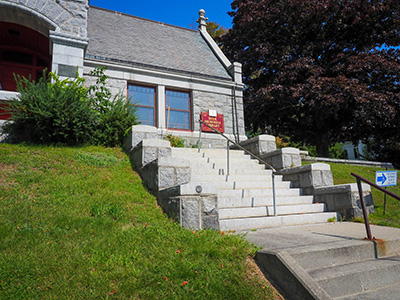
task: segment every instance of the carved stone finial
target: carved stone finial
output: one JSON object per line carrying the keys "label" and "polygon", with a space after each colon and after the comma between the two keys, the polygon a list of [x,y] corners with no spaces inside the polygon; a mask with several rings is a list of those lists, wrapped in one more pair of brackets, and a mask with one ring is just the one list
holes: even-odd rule
{"label": "carved stone finial", "polygon": [[199,25],[199,29],[202,30],[206,30],[206,22],[208,19],[209,18],[205,18],[205,11],[204,9],[200,9],[199,12],[199,20],[198,18],[197,22]]}

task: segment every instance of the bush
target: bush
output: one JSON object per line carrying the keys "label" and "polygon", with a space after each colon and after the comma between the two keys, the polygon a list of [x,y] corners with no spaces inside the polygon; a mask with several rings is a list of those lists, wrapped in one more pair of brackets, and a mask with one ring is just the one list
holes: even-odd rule
{"label": "bush", "polygon": [[[285,147],[289,147],[298,148],[296,149],[307,151],[311,157],[316,157],[319,155],[318,154],[316,150],[316,146],[312,145],[302,142],[296,142],[292,141],[290,137],[286,136],[278,136],[274,139],[276,139],[276,144],[278,149]],[[343,144],[341,143],[334,143],[330,145],[329,150],[329,158],[343,159],[347,159],[347,153],[345,149],[344,151]]]}
{"label": "bush", "polygon": [[41,144],[59,144],[76,145],[90,142],[92,134],[96,125],[96,115],[91,107],[87,97],[87,91],[82,85],[84,79],[81,78],[60,80],[55,74],[49,73],[47,77],[44,71],[42,76],[37,83],[36,83],[24,77],[16,76],[18,96],[10,101],[9,109],[11,113],[10,121],[6,123],[3,129],[6,134],[14,141]]}
{"label": "bush", "polygon": [[112,97],[111,93],[106,86],[106,81],[108,77],[104,74],[106,67],[99,67],[89,73],[89,74],[97,77],[96,83],[97,84],[89,87],[89,98],[95,111],[99,119],[96,132],[94,136],[94,143],[99,145],[108,146],[122,145],[125,131],[133,125],[138,124],[138,119],[136,113],[136,108],[134,104],[130,103],[124,95],[120,94]]}
{"label": "bush", "polygon": [[127,128],[137,123],[136,109],[124,96],[118,95],[113,98],[110,92],[106,87],[107,76],[104,74],[105,68],[97,68],[90,74],[98,77],[95,85],[86,89],[83,85],[85,79],[81,78],[60,80],[54,73],[44,74],[37,83],[23,77],[16,76],[18,96],[10,101],[11,118],[5,125],[3,129],[4,133],[9,136],[10,141],[40,144],[63,144],[68,145],[91,144],[107,146],[122,145],[124,134]]}
{"label": "bush", "polygon": [[340,143],[333,143],[329,148],[329,158],[340,159],[348,159],[347,152],[344,148],[344,144]]}
{"label": "bush", "polygon": [[178,147],[182,148],[185,147],[185,141],[181,137],[173,136],[172,134],[168,134],[164,139],[170,141],[171,147]]}

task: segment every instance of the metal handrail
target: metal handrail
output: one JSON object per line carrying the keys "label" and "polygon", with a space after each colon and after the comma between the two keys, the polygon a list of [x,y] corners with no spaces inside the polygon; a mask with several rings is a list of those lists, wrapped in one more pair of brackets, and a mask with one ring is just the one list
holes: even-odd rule
{"label": "metal handrail", "polygon": [[362,181],[392,197],[400,201],[400,196],[397,195],[389,191],[362,177],[352,172],[351,175],[355,177],[357,180],[357,184],[359,192],[360,200],[362,207],[363,215],[365,223],[367,233],[367,237],[369,241],[374,239],[372,236],[369,222],[366,208],[365,203],[363,196],[361,181]]}
{"label": "metal handrail", "polygon": [[[275,173],[276,173],[276,169],[259,157],[240,145],[235,142],[227,137],[226,135],[216,129],[204,122],[205,121],[200,120],[200,124],[204,124],[215,132],[219,134],[225,138],[225,139],[250,155],[264,164]],[[198,146],[199,152],[200,150],[200,141]],[[201,127],[200,129],[200,137],[201,135]]]}
{"label": "metal handrail", "polygon": [[201,131],[202,124],[203,124],[208,127],[216,133],[217,133],[223,137],[227,140],[227,175],[229,175],[229,143],[231,143],[248,154],[262,163],[270,169],[272,170],[272,180],[273,198],[274,212],[274,216],[278,215],[277,214],[276,203],[275,178],[276,169],[259,157],[245,148],[234,141],[230,139],[223,133],[214,128],[208,124],[201,120],[199,120],[200,124],[199,133],[198,148],[198,152],[200,152],[201,142],[201,135],[202,129]]}

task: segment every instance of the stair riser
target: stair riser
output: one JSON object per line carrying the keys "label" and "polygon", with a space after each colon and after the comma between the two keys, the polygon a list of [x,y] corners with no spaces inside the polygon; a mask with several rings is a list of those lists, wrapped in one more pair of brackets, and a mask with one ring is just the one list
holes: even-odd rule
{"label": "stair riser", "polygon": [[[270,189],[249,189],[227,190],[219,190],[218,193],[218,197],[234,197],[238,198],[255,197],[261,197],[272,196],[273,193],[272,188],[268,188]],[[276,195],[277,197],[282,196],[300,196],[300,190],[298,189],[276,189]]]}
{"label": "stair riser", "polygon": [[[199,185],[205,186],[211,184],[213,184],[224,190],[229,189],[235,190],[248,189],[272,189],[272,183],[264,182],[231,182],[212,180],[203,181],[197,180],[191,180],[191,182],[195,182]],[[288,182],[281,182],[275,184],[275,188],[281,190],[286,190],[290,188],[290,183]]]}
{"label": "stair riser", "polygon": [[400,263],[397,264],[378,269],[366,270],[356,273],[347,274],[336,278],[331,278],[324,280],[318,281],[322,288],[332,297],[338,297],[371,290],[382,287],[394,284],[400,284]]}
{"label": "stair riser", "polygon": [[326,249],[319,251],[311,251],[295,253],[291,253],[291,256],[306,270],[310,270],[314,269],[325,268],[338,265],[342,265],[364,260],[373,259],[375,258],[375,247],[373,243],[365,240],[363,244],[354,245],[345,247],[339,247],[335,248],[333,247],[326,252]]}
{"label": "stair riser", "polygon": [[[272,183],[272,177],[265,174],[260,174],[262,175],[255,174],[251,176],[237,174],[233,175],[211,175],[209,174],[205,175],[200,173],[196,173],[191,175],[191,180],[194,181],[210,181],[239,182],[266,182],[270,184]],[[290,182],[286,181],[282,181],[282,179],[280,178],[276,178],[274,183],[280,183],[284,182],[285,184],[290,185]]]}
{"label": "stair riser", "polygon": [[322,223],[327,222],[328,218],[337,217],[337,213],[315,213],[317,214],[312,214],[292,215],[288,216],[266,217],[257,218],[235,219],[220,220],[220,230],[246,230],[268,228],[286,226],[291,226],[296,225],[307,224]]}
{"label": "stair riser", "polygon": [[[258,176],[263,176],[267,178],[272,176],[270,174],[266,173],[264,169],[260,168],[255,168],[257,169],[244,169],[230,170],[230,174],[228,175],[246,176],[244,175],[251,176],[255,175]],[[192,174],[199,175],[212,175],[225,176],[228,174],[227,173],[226,169],[223,169],[223,173],[221,173],[220,169],[216,168],[208,167],[204,167],[206,168],[196,169],[192,169]]]}
{"label": "stair riser", "polygon": [[[196,170],[200,170],[209,168],[210,169],[225,169],[226,171],[227,167],[226,162],[211,162],[195,161],[191,161],[190,163],[191,167],[195,169]],[[248,161],[246,162],[236,162],[229,165],[229,170],[231,171],[235,171],[245,169],[251,169],[249,170],[256,169],[263,170],[266,168],[262,165],[251,162],[253,161]],[[271,175],[269,176],[272,176],[272,172]]]}
{"label": "stair riser", "polygon": [[[224,149],[200,149],[200,153],[198,152],[198,148],[178,148],[174,147],[173,149],[172,147],[172,155],[201,155],[205,154],[204,155],[214,156],[225,155],[225,157],[227,152],[226,148]],[[229,150],[229,155],[245,156],[249,156],[242,151],[240,150]]]}
{"label": "stair riser", "polygon": [[[252,217],[273,216],[274,214],[274,206],[265,206],[263,207],[253,207],[243,208],[223,209],[219,209],[219,219],[244,218]],[[282,215],[312,213],[319,213],[325,211],[325,204],[311,204],[309,205],[295,205],[281,206],[277,206],[277,216]]]}
{"label": "stair riser", "polygon": [[[218,197],[218,207],[221,208],[247,207],[268,206],[273,206],[273,201],[272,196],[270,197],[264,197],[242,198],[236,198]],[[313,196],[303,196],[301,197],[277,197],[276,199],[277,205],[286,205],[307,204],[313,204]]]}

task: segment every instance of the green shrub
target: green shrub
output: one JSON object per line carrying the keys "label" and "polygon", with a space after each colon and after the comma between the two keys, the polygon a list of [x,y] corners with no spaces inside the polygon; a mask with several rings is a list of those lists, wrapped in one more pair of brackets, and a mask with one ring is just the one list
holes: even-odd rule
{"label": "green shrub", "polygon": [[105,67],[99,67],[90,72],[90,75],[97,77],[96,84],[89,87],[89,98],[95,111],[99,119],[96,132],[94,136],[94,143],[99,145],[108,146],[122,145],[124,138],[125,131],[133,125],[139,124],[135,105],[129,102],[125,95],[119,94],[113,97],[112,96],[110,91],[106,86],[106,81],[108,77],[104,73],[106,69]]}
{"label": "green shrub", "polygon": [[172,134],[168,134],[164,139],[170,141],[171,147],[178,147],[182,148],[185,147],[185,141],[181,137],[173,136]]}
{"label": "green shrub", "polygon": [[127,100],[125,96],[119,95],[112,97],[111,93],[106,86],[107,77],[104,73],[106,67],[93,70],[90,74],[98,77],[95,85],[86,89],[83,85],[85,79],[81,78],[60,80],[54,73],[49,73],[47,77],[44,72],[42,78],[36,83],[24,77],[16,76],[17,90],[20,94],[10,102],[11,119],[4,127],[4,133],[9,135],[10,141],[40,144],[64,144],[69,145],[90,144],[110,146],[122,145],[126,129],[138,123],[135,106]]}
{"label": "green shrub", "polygon": [[62,144],[73,145],[86,143],[90,142],[92,134],[96,125],[96,115],[91,107],[87,97],[87,91],[82,84],[84,80],[81,78],[60,80],[55,74],[49,73],[47,77],[44,71],[42,77],[36,83],[24,77],[16,76],[18,96],[14,98],[10,101],[10,106],[11,116],[10,121],[6,123],[3,129],[5,133],[9,135],[12,140],[19,142],[23,141],[26,142],[40,144]]}
{"label": "green shrub", "polygon": [[[316,146],[302,142],[296,142],[292,140],[289,136],[285,136],[281,135],[276,137],[276,144],[278,149],[285,147],[291,147],[296,148],[300,150],[308,151],[309,155],[312,157],[318,157],[318,154],[316,150]],[[343,144],[341,143],[334,143],[330,145],[329,150],[329,158],[343,159],[347,159],[347,153],[345,149],[344,151]]]}
{"label": "green shrub", "polygon": [[329,156],[330,158],[343,159],[348,159],[347,152],[343,147],[344,144],[340,143],[333,143],[329,148]]}
{"label": "green shrub", "polygon": [[318,155],[315,146],[301,142],[296,142],[292,141],[290,137],[281,135],[276,137],[277,148],[279,149],[285,147],[291,147],[296,148],[300,150],[307,151],[311,157],[317,157]]}

